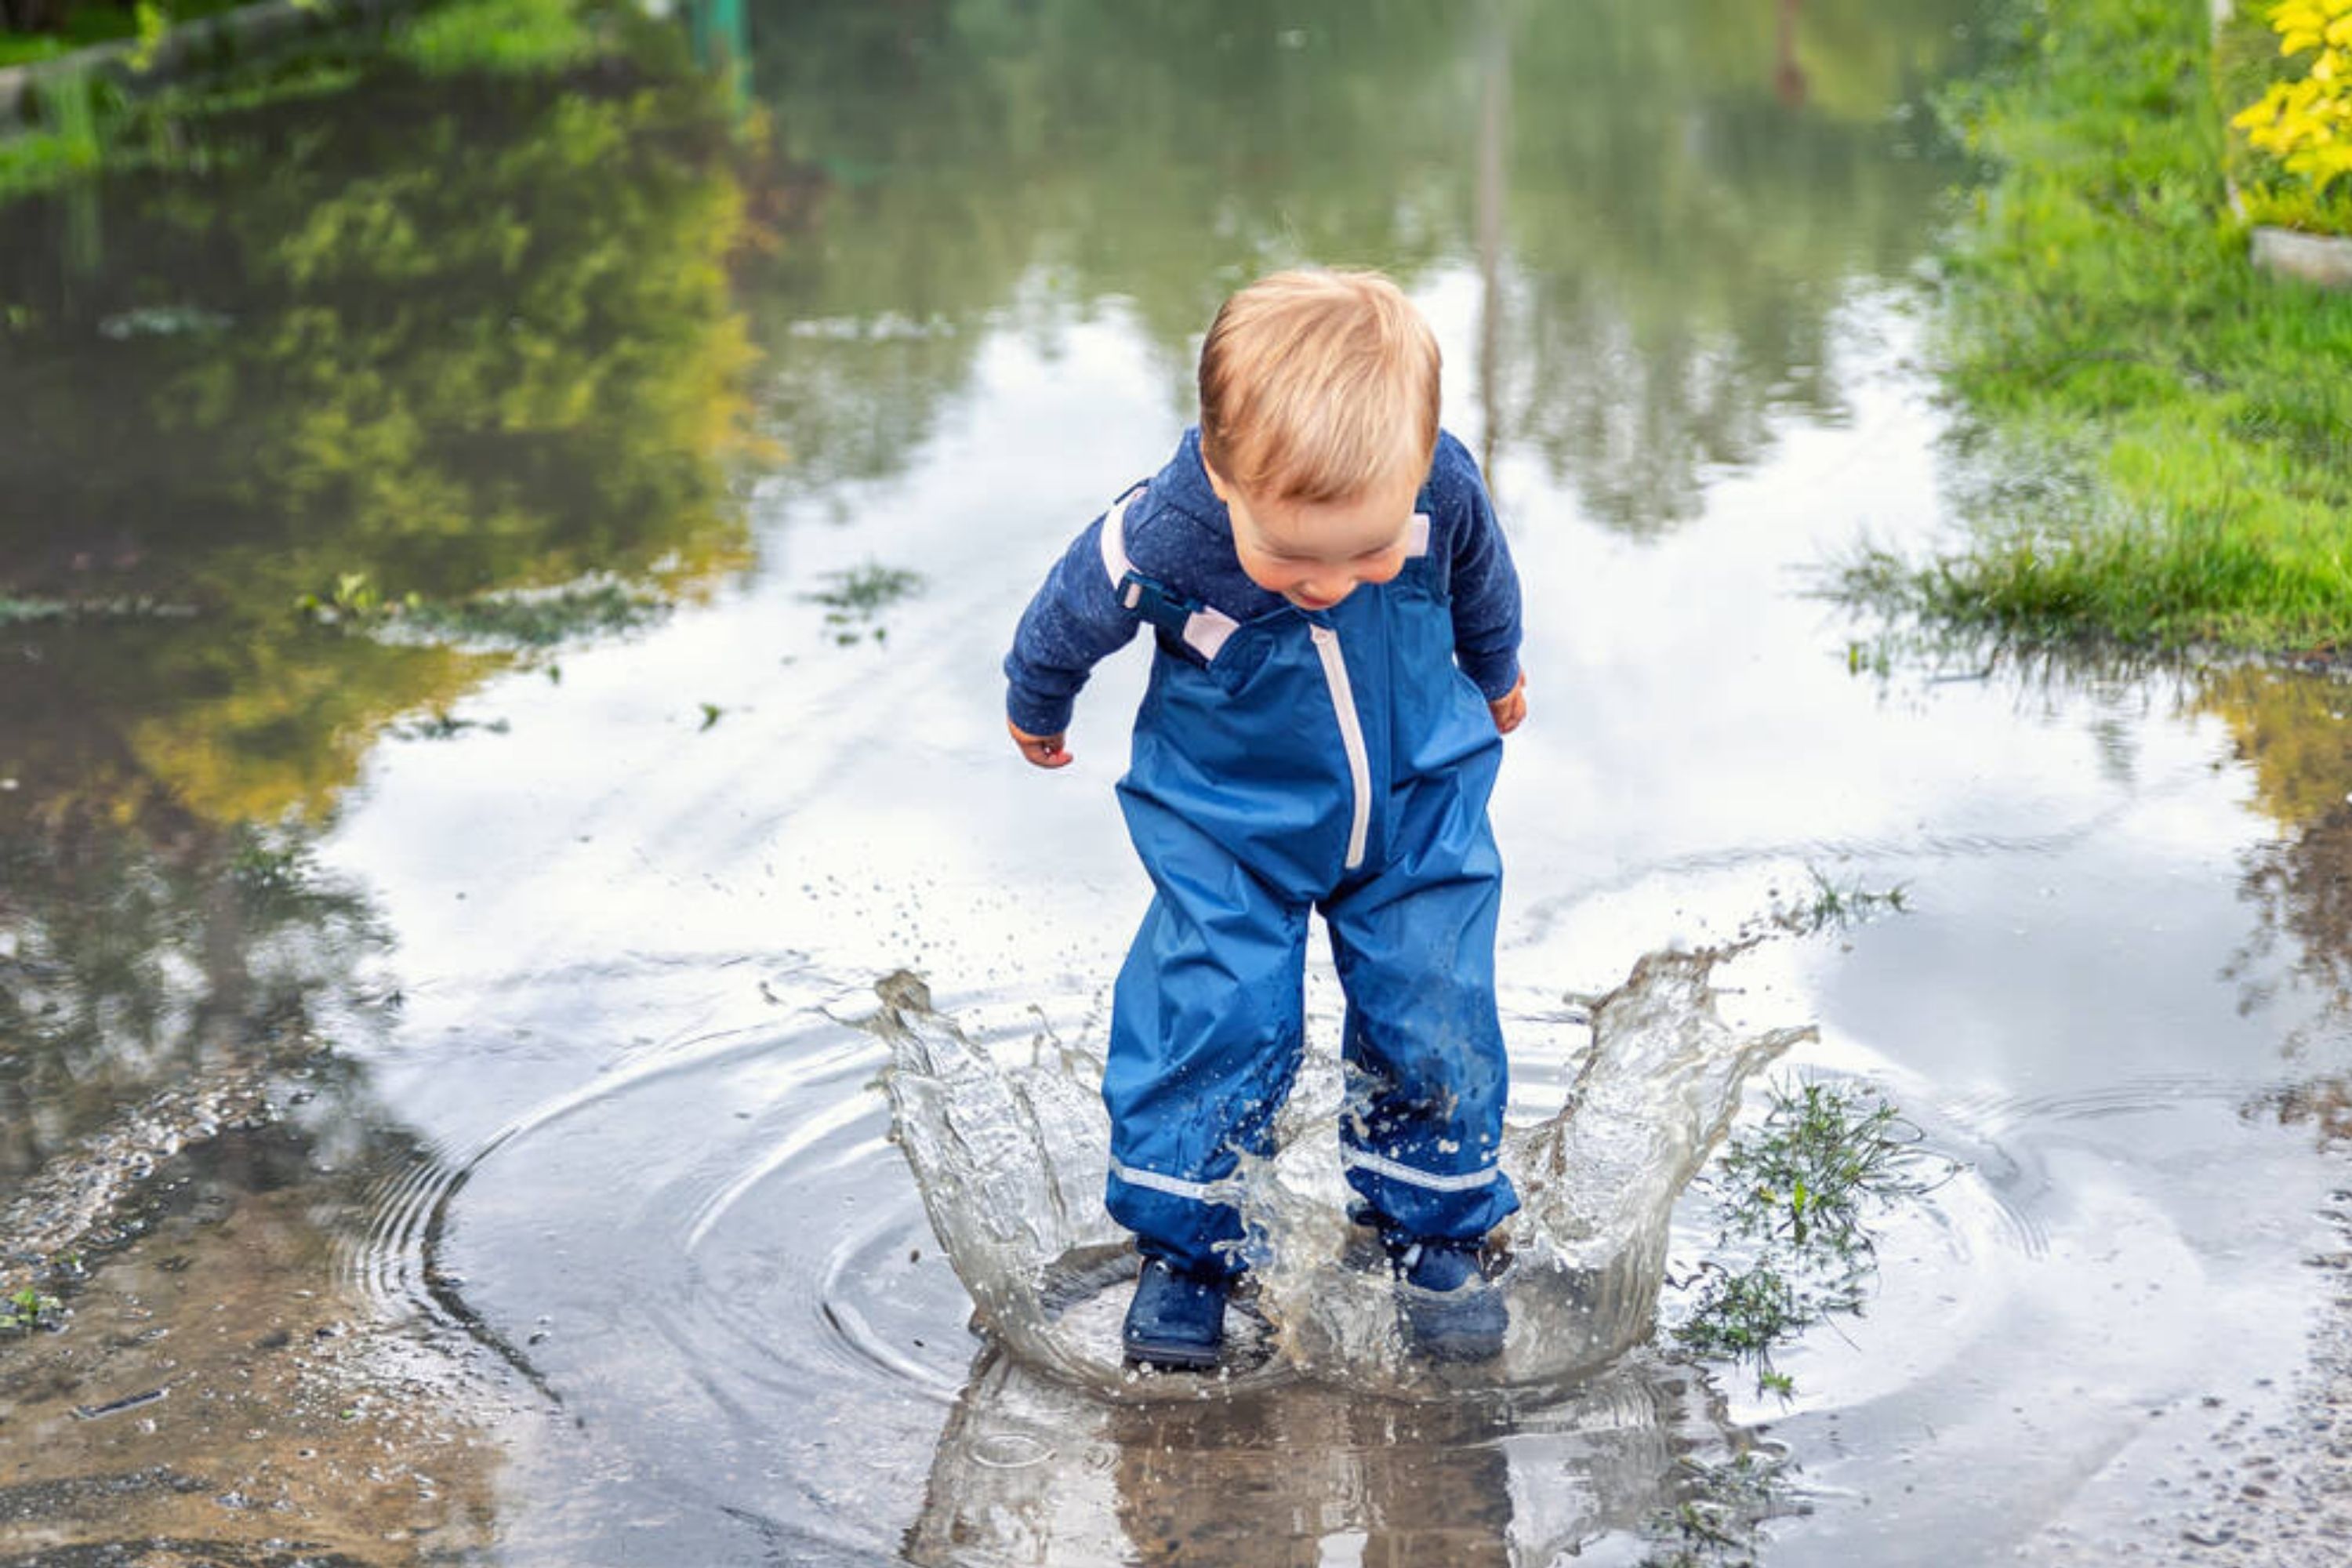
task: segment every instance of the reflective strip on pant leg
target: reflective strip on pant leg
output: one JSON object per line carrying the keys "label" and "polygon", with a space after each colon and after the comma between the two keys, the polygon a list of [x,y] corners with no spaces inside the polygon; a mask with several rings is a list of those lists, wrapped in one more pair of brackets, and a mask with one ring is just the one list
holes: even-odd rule
{"label": "reflective strip on pant leg", "polygon": [[1229,1201],[1218,1195],[1215,1190],[1221,1184],[1195,1182],[1126,1165],[1114,1160],[1109,1166],[1110,1174],[1128,1184],[1200,1203],[1230,1205]]}
{"label": "reflective strip on pant leg", "polygon": [[1499,1168],[1491,1166],[1480,1171],[1451,1174],[1424,1172],[1364,1151],[1343,1147],[1342,1157],[1344,1165],[1363,1169],[1404,1184],[1433,1191],[1448,1192],[1470,1191],[1491,1184],[1499,1173]]}

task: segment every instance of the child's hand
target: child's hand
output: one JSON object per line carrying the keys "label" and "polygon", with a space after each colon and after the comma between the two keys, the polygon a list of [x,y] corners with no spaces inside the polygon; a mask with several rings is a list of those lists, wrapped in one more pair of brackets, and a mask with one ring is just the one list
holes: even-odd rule
{"label": "child's hand", "polygon": [[1527,711],[1526,679],[1523,673],[1511,691],[1489,703],[1496,726],[1499,733],[1507,734],[1516,730],[1525,719]]}
{"label": "child's hand", "polygon": [[1074,759],[1064,747],[1066,733],[1045,736],[1033,735],[1008,722],[1007,728],[1024,758],[1034,765],[1049,769],[1064,767]]}

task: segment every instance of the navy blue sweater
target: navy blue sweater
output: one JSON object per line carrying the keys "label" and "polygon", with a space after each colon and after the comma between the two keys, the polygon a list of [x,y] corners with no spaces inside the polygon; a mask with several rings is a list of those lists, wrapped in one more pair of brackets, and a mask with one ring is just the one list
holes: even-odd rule
{"label": "navy blue sweater", "polygon": [[[1415,508],[1430,519],[1429,554],[1444,566],[1449,580],[1456,661],[1490,701],[1508,694],[1519,679],[1520,596],[1516,572],[1475,461],[1460,441],[1443,431]],[[1102,517],[1097,517],[1056,563],[1023,616],[1003,668],[1009,682],[1006,711],[1011,723],[1035,736],[1066,731],[1076,695],[1097,662],[1130,641],[1143,619],[1118,602],[1101,554]],[[1123,530],[1125,553],[1134,571],[1184,598],[1205,604],[1243,623],[1281,608],[1287,601],[1251,582],[1237,561],[1228,512],[1209,484],[1195,429],[1187,431],[1171,460],[1126,510]]]}

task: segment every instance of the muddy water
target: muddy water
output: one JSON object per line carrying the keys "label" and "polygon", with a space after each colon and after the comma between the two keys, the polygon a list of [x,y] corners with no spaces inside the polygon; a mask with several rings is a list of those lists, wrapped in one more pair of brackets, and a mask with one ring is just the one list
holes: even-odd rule
{"label": "muddy water", "polygon": [[[1,377],[31,421],[0,440],[0,1173],[10,1273],[61,1298],[59,1327],[0,1340],[0,1561],[946,1563],[2113,1561],[2129,1555],[2337,1562],[2330,1459],[2352,1338],[2343,1291],[2352,698],[2321,673],[2076,668],[1883,642],[1811,595],[1821,564],[1857,541],[1925,545],[1978,493],[1936,395],[1917,268],[1963,168],[1931,130],[1923,94],[1979,55],[1977,6],[1315,6],[758,7],[751,14],[749,130],[648,67],[491,85],[376,75],[330,105],[244,110],[211,158],[0,212]],[[1788,1395],[1654,1339],[1575,1377],[1405,1389],[1338,1369],[1171,1397],[1072,1381],[982,1340],[889,1125],[876,983],[901,970],[997,1061],[1053,1073],[1100,1049],[1109,980],[1146,896],[1110,800],[1141,660],[1097,676],[1059,775],[1025,769],[1002,740],[995,660],[1043,564],[1181,428],[1192,334],[1234,282],[1295,258],[1377,262],[1406,280],[1444,342],[1449,421],[1486,460],[1527,586],[1532,703],[1495,807],[1509,869],[1501,958],[1522,1128],[1559,1112],[1593,1042],[1587,1007],[1651,952],[1727,942],[1814,884],[1906,890],[1901,917],[1753,948],[1713,977],[1735,1033],[1813,1026],[1775,1068],[1883,1090],[1961,1173],[1877,1219],[1878,1282],[1866,1311],[1780,1350]],[[542,616],[454,624],[426,608],[571,584]],[[1711,1220],[1694,1197],[1664,1237],[1676,1279],[1709,1256]],[[1318,962],[1309,1011],[1328,1051],[1338,997]]]}

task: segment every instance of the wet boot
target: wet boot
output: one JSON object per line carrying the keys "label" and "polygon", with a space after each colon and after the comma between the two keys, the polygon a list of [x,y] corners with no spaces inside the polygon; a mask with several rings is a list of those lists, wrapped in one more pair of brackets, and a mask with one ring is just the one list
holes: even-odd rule
{"label": "wet boot", "polygon": [[1400,1310],[1408,1347],[1436,1362],[1475,1362],[1492,1359],[1502,1352],[1508,1311],[1501,1290],[1485,1275],[1478,1245],[1437,1241],[1411,1244],[1394,1255]]}
{"label": "wet boot", "polygon": [[1202,1279],[1180,1273],[1160,1258],[1146,1258],[1123,1325],[1123,1349],[1129,1363],[1166,1370],[1200,1370],[1216,1365],[1223,1336],[1223,1322],[1229,1282],[1223,1279]]}

